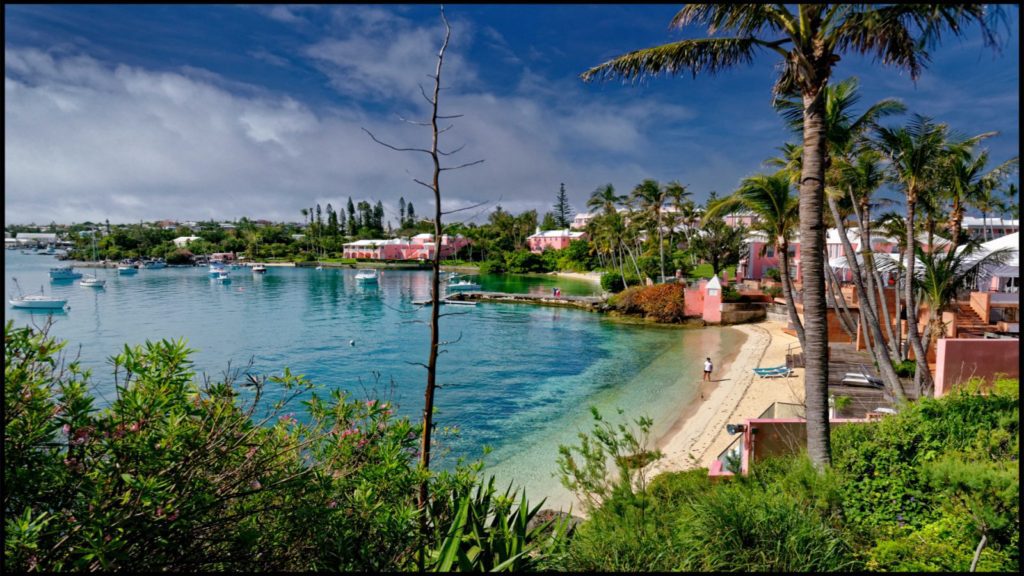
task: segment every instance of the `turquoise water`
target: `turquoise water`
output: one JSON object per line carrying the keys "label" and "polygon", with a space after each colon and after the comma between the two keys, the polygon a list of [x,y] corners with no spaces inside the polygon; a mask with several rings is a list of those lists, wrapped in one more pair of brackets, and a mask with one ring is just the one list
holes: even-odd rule
{"label": "turquoise water", "polygon": [[[15,295],[14,276],[25,293],[40,291],[67,299],[71,310],[54,316],[51,334],[68,341],[68,351],[94,372],[92,380],[100,398],[111,398],[113,379],[107,359],[124,347],[150,340],[185,338],[192,349],[196,370],[217,377],[252,360],[252,373],[279,374],[285,366],[323,386],[348,390],[358,398],[379,397],[394,400],[400,414],[419,419],[426,371],[410,362],[426,362],[429,342],[429,308],[419,309],[410,302],[429,298],[430,272],[385,270],[378,286],[357,284],[354,269],[272,268],[262,277],[243,269],[231,271],[231,284],[212,283],[204,266],[139,271],[135,276],[119,276],[114,269],[79,269],[108,280],[105,289],[83,288],[77,282],[51,283],[46,273],[56,259],[5,251],[5,294]],[[658,434],[668,429],[700,379],[703,356],[722,358],[743,340],[740,332],[727,329],[685,330],[628,324],[585,311],[514,304],[481,304],[475,307],[445,307],[442,311],[455,314],[441,319],[441,340],[452,342],[440,357],[436,400],[438,427],[457,426],[461,434],[445,444],[449,452],[438,463],[448,465],[458,456],[481,457],[485,445],[494,449],[484,460],[498,478],[526,486],[532,499],[550,495],[550,504],[567,501],[554,477],[558,444],[576,443],[576,431],[590,429],[589,405],[611,414],[620,406],[631,418],[644,413],[656,419]],[[504,275],[480,278],[483,289],[527,292],[560,286],[565,294],[584,294],[595,289],[589,283],[548,277]],[[44,323],[49,315],[14,309],[7,303],[4,316],[19,325]]]}

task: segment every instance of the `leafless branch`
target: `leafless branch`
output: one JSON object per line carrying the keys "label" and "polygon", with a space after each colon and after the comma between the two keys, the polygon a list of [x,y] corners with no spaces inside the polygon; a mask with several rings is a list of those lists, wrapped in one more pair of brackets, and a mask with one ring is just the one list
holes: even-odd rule
{"label": "leafless branch", "polygon": [[397,151],[407,151],[422,152],[430,155],[431,151],[426,149],[416,148],[399,148],[387,143],[380,140],[371,132],[365,128],[361,127],[361,129],[365,132],[377,143],[390,149]]}
{"label": "leafless branch", "polygon": [[459,114],[455,115],[438,115],[437,118],[440,119],[455,119],[463,117],[465,115]]}
{"label": "leafless branch", "polygon": [[484,205],[490,202],[488,201],[484,201],[479,203],[468,206],[461,208],[442,212],[443,215],[447,215],[476,208]]}
{"label": "leafless branch", "polygon": [[[454,127],[454,125],[450,125],[442,129],[438,130],[438,135],[442,134],[442,133],[446,132]],[[439,153],[441,153],[440,150]]]}
{"label": "leafless branch", "polygon": [[419,362],[404,361],[410,365],[419,366],[429,370],[429,368],[426,364]]}
{"label": "leafless branch", "polygon": [[462,150],[465,146],[465,144],[463,144],[463,145],[449,152],[445,152],[441,150],[438,150],[438,154],[442,155],[443,156],[450,156],[455,154]]}
{"label": "leafless branch", "polygon": [[446,171],[455,170],[471,166],[482,163],[486,160],[481,159],[475,161],[466,163],[458,166],[450,167],[445,167],[439,169],[442,171]]}
{"label": "leafless branch", "polygon": [[427,95],[422,85],[422,84],[417,85],[419,86],[421,93],[428,103],[432,105],[434,104],[434,101],[430,98]]}
{"label": "leafless branch", "polygon": [[427,188],[432,191],[434,191],[434,187],[433,186],[422,181],[418,179],[414,178],[413,181]]}

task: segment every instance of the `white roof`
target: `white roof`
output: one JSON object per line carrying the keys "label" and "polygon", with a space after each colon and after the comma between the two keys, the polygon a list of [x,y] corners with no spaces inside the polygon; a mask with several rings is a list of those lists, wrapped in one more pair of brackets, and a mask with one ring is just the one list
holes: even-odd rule
{"label": "white roof", "polygon": [[973,227],[980,227],[984,226],[995,227],[1004,227],[1006,226],[1019,227],[1019,219],[1006,219],[989,217],[985,218],[969,216],[964,216],[962,220],[962,224],[964,228]]}
{"label": "white roof", "polygon": [[562,238],[566,237],[571,238],[579,238],[583,236],[584,232],[575,231],[567,229],[560,229],[558,230],[549,230],[540,232],[527,237],[530,238]]}
{"label": "white roof", "polygon": [[1019,266],[1019,232],[1003,236],[982,244],[982,251],[979,255],[983,257],[997,250],[1006,248],[1011,249],[1011,256],[1007,261],[1003,263],[1003,266]]}

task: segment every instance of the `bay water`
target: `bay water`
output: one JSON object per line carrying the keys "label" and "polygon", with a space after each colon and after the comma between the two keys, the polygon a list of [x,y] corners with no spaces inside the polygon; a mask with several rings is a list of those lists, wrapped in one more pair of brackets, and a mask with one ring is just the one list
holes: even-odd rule
{"label": "bay water", "polygon": [[[425,381],[424,368],[429,346],[429,310],[411,303],[429,298],[430,272],[384,270],[377,285],[356,282],[356,270],[271,267],[265,275],[253,275],[247,268],[231,270],[231,283],[212,282],[205,267],[170,267],[121,277],[114,269],[77,268],[107,280],[105,289],[79,287],[78,281],[50,282],[47,269],[61,264],[51,257],[5,252],[5,294],[44,292],[68,300],[69,310],[53,315],[5,307],[5,321],[40,326],[52,318],[51,335],[67,341],[66,353],[93,371],[91,381],[100,406],[113,397],[114,381],[108,358],[128,346],[163,339],[186,339],[197,371],[218,379],[230,366],[263,375],[280,374],[285,367],[326,388],[342,388],[358,399],[377,398],[394,402],[400,415],[420,419]],[[525,488],[532,502],[547,496],[547,507],[565,507],[572,500],[556,479],[558,445],[579,444],[577,433],[592,429],[591,405],[615,422],[646,415],[656,420],[650,444],[668,429],[696,393],[705,356],[723,360],[742,344],[744,334],[728,328],[683,329],[622,321],[587,311],[520,304],[482,303],[474,307],[442,307],[441,340],[448,342],[438,360],[437,427],[457,427],[459,435],[445,438],[438,466],[451,466],[458,457],[485,459],[485,472],[496,475],[500,483]],[[588,295],[601,290],[591,282],[548,276],[468,276],[482,284],[482,290],[549,294],[554,286],[567,295]]]}

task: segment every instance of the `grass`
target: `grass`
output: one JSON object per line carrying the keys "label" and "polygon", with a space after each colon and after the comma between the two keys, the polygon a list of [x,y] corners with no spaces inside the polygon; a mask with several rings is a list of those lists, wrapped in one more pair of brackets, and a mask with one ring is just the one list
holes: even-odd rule
{"label": "grass", "polygon": [[[689,272],[688,277],[705,278],[709,279],[713,277],[713,271],[710,263],[704,263],[695,267]],[[724,269],[728,274],[731,279],[736,277],[736,267],[732,266]]]}

